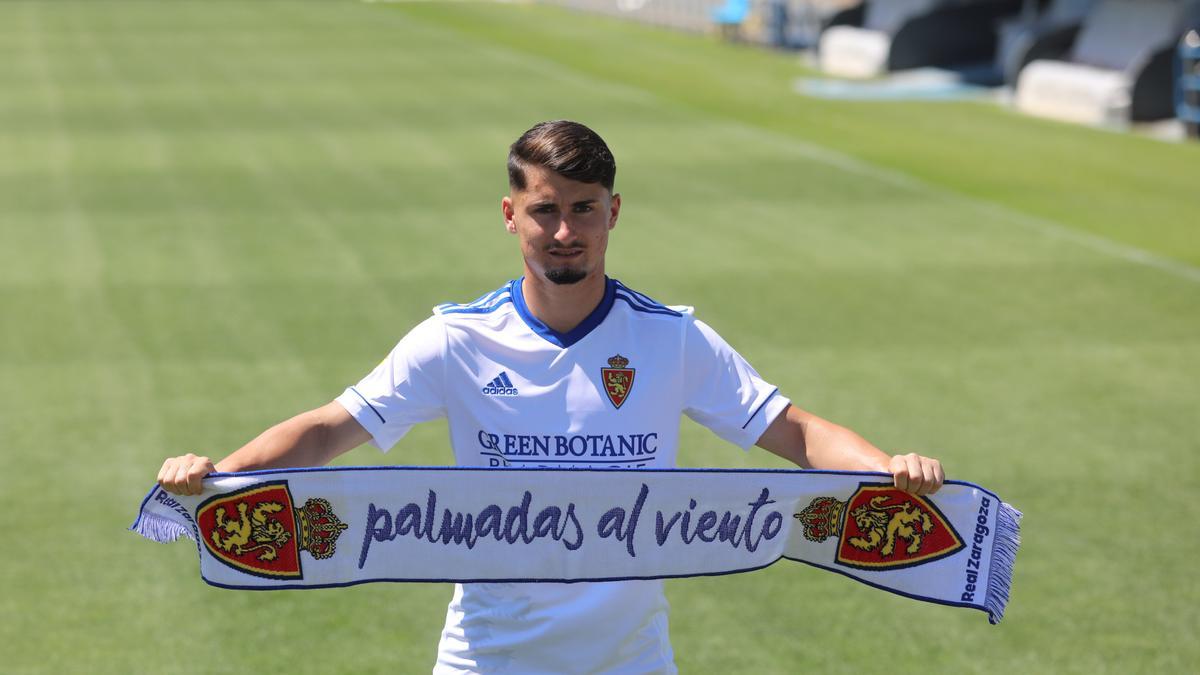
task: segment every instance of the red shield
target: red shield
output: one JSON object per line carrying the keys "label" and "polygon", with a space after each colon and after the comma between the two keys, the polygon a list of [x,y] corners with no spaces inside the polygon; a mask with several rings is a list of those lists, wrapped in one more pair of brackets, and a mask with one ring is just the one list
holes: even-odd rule
{"label": "red shield", "polygon": [[200,505],[196,519],[205,547],[216,559],[233,568],[252,575],[274,579],[302,579],[296,520],[292,499],[285,480],[252,486],[243,490],[214,497]]}
{"label": "red shield", "polygon": [[602,380],[605,391],[611,403],[618,409],[623,405],[631,390],[634,381],[635,369],[631,368],[601,368]]}
{"label": "red shield", "polygon": [[954,554],[964,547],[963,540],[929,498],[911,495],[888,484],[863,484],[847,503],[842,515],[843,521],[836,560],[839,564],[861,569],[891,569],[919,565]]}

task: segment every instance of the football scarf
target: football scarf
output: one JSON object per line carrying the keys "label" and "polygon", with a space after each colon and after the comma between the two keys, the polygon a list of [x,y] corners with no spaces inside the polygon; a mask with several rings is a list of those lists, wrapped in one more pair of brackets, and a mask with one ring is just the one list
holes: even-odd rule
{"label": "football scarf", "polygon": [[250,590],[335,587],[371,582],[567,582],[648,579],[728,574],[762,569],[783,558],[841,574],[877,588],[919,600],[984,610],[994,624],[1004,615],[1018,542],[1021,513],[981,486],[949,480],[936,495],[918,497],[894,488],[886,474],[825,471],[693,469],[641,470],[436,468],[432,467],[342,467],[272,470],[207,476],[201,496],[174,496],[155,486],[145,498],[131,530],[160,543],[186,536],[198,543],[201,577],[213,586]]}

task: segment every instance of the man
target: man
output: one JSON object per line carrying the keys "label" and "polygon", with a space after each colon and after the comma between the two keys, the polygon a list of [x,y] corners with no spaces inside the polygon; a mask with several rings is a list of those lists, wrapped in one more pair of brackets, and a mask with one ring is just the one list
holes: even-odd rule
{"label": "man", "polygon": [[[469,466],[674,467],[681,412],[743,448],[756,444],[805,468],[889,471],[898,487],[920,495],[937,491],[944,478],[939,462],[913,454],[890,457],[854,433],[792,406],[688,307],[667,307],[605,276],[605,248],[620,211],[621,197],[613,192],[616,165],[603,139],[582,124],[557,120],[536,125],[511,146],[508,162],[510,193],[501,203],[506,230],[519,238],[525,275],[466,305],[444,304],[403,338],[383,363],[333,402],[276,425],[217,464],[191,454],[166,460],[157,479],[167,491],[196,495],[207,472],[321,465],[367,441],[386,451],[415,423],[447,416],[456,463]],[[457,584],[441,639],[435,672],[674,672],[661,580],[598,583]]]}

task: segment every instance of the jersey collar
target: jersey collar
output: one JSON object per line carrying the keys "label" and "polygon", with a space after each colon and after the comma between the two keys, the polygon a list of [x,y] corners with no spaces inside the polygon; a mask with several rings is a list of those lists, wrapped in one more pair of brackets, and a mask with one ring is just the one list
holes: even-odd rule
{"label": "jersey collar", "polygon": [[511,296],[517,313],[530,329],[547,341],[562,348],[567,348],[581,340],[600,324],[606,317],[614,304],[616,285],[615,281],[605,276],[605,292],[603,298],[593,311],[573,329],[565,333],[560,333],[549,327],[530,312],[523,297],[523,277],[509,282]]}

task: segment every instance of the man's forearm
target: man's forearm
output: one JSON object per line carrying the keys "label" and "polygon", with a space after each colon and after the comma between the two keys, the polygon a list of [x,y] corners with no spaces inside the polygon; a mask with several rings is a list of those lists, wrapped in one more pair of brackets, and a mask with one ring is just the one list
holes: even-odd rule
{"label": "man's forearm", "polygon": [[309,411],[273,426],[216,464],[217,471],[232,472],[262,469],[313,466],[322,466],[332,459],[329,452],[329,427],[319,417],[317,411]]}
{"label": "man's forearm", "polygon": [[833,470],[876,471],[892,474],[894,483],[899,488],[917,495],[935,493],[944,482],[944,472],[938,460],[913,453],[891,456],[885,453],[852,431],[806,412],[794,406],[790,407],[776,418],[758,440],[759,446],[804,468]]}
{"label": "man's forearm", "polygon": [[888,472],[891,457],[850,429],[822,420],[812,420],[805,424],[805,456],[807,465],[815,469],[840,470],[873,471]]}
{"label": "man's forearm", "polygon": [[794,406],[789,406],[768,428],[759,440],[758,445],[804,468],[839,470],[887,471],[891,457],[883,452],[851,430],[823,419]]}
{"label": "man's forearm", "polygon": [[270,428],[214,466],[209,458],[190,453],[165,460],[157,479],[160,485],[170,493],[192,495],[202,494],[202,479],[213,471],[234,472],[260,469],[323,466],[339,455],[370,440],[370,434],[335,400],[319,408],[303,413]]}

